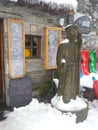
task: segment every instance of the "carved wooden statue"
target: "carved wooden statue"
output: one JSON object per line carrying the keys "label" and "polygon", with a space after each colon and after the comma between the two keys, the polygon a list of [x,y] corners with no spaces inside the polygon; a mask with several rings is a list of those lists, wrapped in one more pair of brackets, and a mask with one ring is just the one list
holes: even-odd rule
{"label": "carved wooden statue", "polygon": [[79,77],[79,64],[80,56],[80,52],[81,42],[82,44],[81,35],[76,31],[78,30],[77,26],[73,25],[71,25],[66,28],[66,32],[67,38],[69,41],[68,43],[64,42],[66,43],[61,43],[58,48],[57,55],[57,59],[58,75],[59,81],[58,92],[58,96],[62,96],[63,98],[64,103],[68,103],[70,100],[71,99],[75,99],[76,97],[79,93],[80,78]]}

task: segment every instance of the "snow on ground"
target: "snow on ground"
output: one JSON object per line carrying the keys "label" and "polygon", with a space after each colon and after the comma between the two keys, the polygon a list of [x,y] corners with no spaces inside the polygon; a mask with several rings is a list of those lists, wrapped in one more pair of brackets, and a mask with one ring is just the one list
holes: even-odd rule
{"label": "snow on ground", "polygon": [[98,80],[98,74],[94,73],[90,73],[89,75],[84,75],[81,79],[80,77],[80,82],[81,86],[85,86],[89,88],[93,88],[93,82],[92,77],[95,77],[96,80]]}
{"label": "snow on ground", "polygon": [[98,100],[94,100],[93,102],[89,102],[89,110],[87,119],[85,121],[75,124],[76,116],[69,113],[67,114],[63,114],[59,111],[52,107],[51,104],[49,104],[39,103],[37,99],[32,99],[32,102],[28,105],[24,107],[16,108],[15,107],[13,112],[11,112],[7,113],[7,117],[8,116],[6,120],[0,122],[0,130],[63,130],[67,129],[72,130],[84,130],[82,129],[91,130],[98,130]]}
{"label": "snow on ground", "polygon": [[[98,130],[98,100],[93,100],[93,102],[88,102],[89,104],[89,109],[87,118],[85,121],[78,123],[76,123],[76,115],[74,114],[72,115],[71,113],[63,114],[55,108],[50,105],[52,104],[39,103],[37,99],[32,99],[32,101],[29,105],[22,107],[18,108],[14,108],[14,111],[10,112],[6,112],[7,119],[3,121],[0,122],[0,130],[63,130],[67,129],[72,130],[84,130],[82,129],[91,130]],[[86,83],[86,85],[89,86],[90,84],[90,87],[92,83],[90,83],[91,80],[89,80],[89,83],[88,85],[86,82],[87,79],[82,77],[81,83],[82,85],[82,82]],[[74,103],[74,106],[76,106],[76,110],[80,104],[80,102],[78,102],[77,107]],[[92,74],[88,76],[88,79],[92,77],[92,75]],[[55,81],[57,84],[58,86],[58,81],[56,78]],[[97,78],[98,74],[93,75],[94,76]],[[71,104],[70,105],[71,107]],[[83,107],[83,104],[82,105]],[[84,105],[85,107],[85,104]]]}

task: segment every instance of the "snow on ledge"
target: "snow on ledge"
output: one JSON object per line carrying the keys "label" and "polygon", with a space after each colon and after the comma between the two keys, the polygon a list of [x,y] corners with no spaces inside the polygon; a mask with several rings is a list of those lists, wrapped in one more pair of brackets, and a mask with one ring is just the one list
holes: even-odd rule
{"label": "snow on ledge", "polygon": [[69,43],[69,39],[66,38],[66,39],[61,42],[61,44],[68,43]]}
{"label": "snow on ledge", "polygon": [[51,100],[52,105],[56,108],[62,111],[67,111],[65,112],[69,111],[67,112],[79,111],[83,109],[87,108],[87,105],[85,101],[77,96],[76,99],[77,100],[71,99],[69,103],[64,103],[62,99],[62,96],[58,96],[57,93]]}
{"label": "snow on ledge", "polygon": [[9,0],[12,1],[17,2],[17,0]]}
{"label": "snow on ledge", "polygon": [[57,78],[53,78],[53,82],[55,83],[56,87],[57,89],[59,84],[59,79]]}
{"label": "snow on ledge", "polygon": [[61,63],[64,63],[65,65],[66,61],[64,58],[61,60]]}

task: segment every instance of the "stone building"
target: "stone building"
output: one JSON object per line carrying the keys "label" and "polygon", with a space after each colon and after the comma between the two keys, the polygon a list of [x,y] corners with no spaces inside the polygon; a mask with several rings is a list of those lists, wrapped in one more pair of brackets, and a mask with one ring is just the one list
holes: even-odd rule
{"label": "stone building", "polygon": [[78,8],[77,12],[78,12],[84,15],[89,17],[91,21],[91,26],[90,33],[86,34],[87,35],[83,35],[83,45],[81,49],[96,50],[97,50],[98,46],[98,0],[84,0],[80,1],[82,0],[77,0],[78,2]]}
{"label": "stone building", "polygon": [[[19,0],[16,2],[12,2],[8,0],[0,0],[0,100],[1,100],[5,101],[8,106],[10,104],[9,87],[9,83],[11,79],[20,78],[22,77],[15,76],[13,71],[16,67],[15,73],[23,73],[23,76],[29,76],[32,78],[32,82],[33,96],[36,95],[34,90],[38,88],[41,88],[40,90],[38,89],[37,94],[44,90],[44,91],[51,86],[52,82],[52,77],[51,75],[53,71],[55,72],[56,69],[45,69],[44,66],[44,43],[45,35],[47,36],[44,31],[45,26],[46,27],[50,27],[54,29],[61,29],[61,27],[59,24],[59,19],[63,18],[64,20],[64,25],[66,25],[70,22],[71,23],[73,16],[72,14],[74,13],[72,7],[70,11],[70,9],[61,5],[62,8],[57,8],[57,6],[54,2],[54,7],[56,7],[55,9],[47,4],[42,2],[40,3],[30,3],[30,0],[27,1],[23,0]],[[17,51],[19,51],[24,54],[25,50],[25,56],[20,65],[24,68],[21,69],[19,65],[17,68],[18,63],[16,59],[18,58],[14,57],[17,52],[17,56],[18,55]],[[23,43],[22,47],[20,46],[21,49],[17,48],[19,49],[16,51],[15,46],[15,42],[17,41],[17,37],[21,38],[18,40],[20,40],[22,44],[23,42],[21,37],[23,36],[25,42],[25,46]],[[21,25],[23,25],[24,32],[22,29],[24,36],[22,35],[21,30]],[[31,50],[31,42],[32,40],[34,46],[33,46]],[[15,36],[13,32],[16,28],[16,35]],[[60,30],[62,34],[60,40],[63,38],[63,34],[61,30]],[[12,59],[12,55],[13,53],[13,58]],[[11,42],[13,43],[11,46]],[[15,28],[13,31],[14,26]],[[38,44],[35,43],[38,42]],[[24,51],[23,50],[24,47]],[[23,62],[23,66],[22,65]]]}

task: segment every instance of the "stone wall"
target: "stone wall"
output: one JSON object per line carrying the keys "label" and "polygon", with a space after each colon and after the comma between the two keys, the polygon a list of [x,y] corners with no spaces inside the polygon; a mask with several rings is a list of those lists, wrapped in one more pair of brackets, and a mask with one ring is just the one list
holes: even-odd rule
{"label": "stone wall", "polygon": [[91,20],[91,32],[87,35],[83,35],[83,44],[81,49],[96,50],[97,50],[98,46],[98,0],[77,0],[78,2],[78,12],[84,14],[88,16],[90,16]]}

